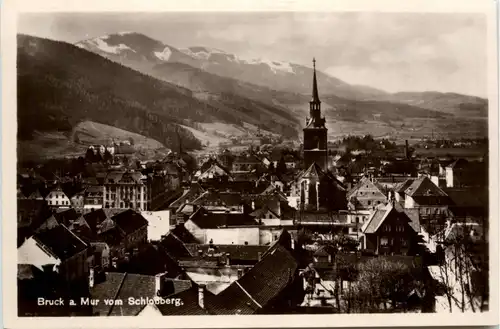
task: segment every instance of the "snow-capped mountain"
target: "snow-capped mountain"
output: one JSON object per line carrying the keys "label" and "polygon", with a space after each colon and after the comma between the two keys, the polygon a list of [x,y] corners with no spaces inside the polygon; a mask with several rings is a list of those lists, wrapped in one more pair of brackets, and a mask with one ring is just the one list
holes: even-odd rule
{"label": "snow-capped mountain", "polygon": [[[115,61],[150,74],[155,65],[162,64],[166,62],[187,64],[193,67],[198,68],[210,73],[243,81],[275,90],[306,94],[310,93],[311,86],[312,68],[290,62],[271,59],[254,59],[242,58],[222,50],[213,48],[196,46],[179,49],[148,37],[142,34],[131,32],[121,32],[78,42],[77,46],[96,53]],[[318,71],[318,77],[321,93],[356,99],[364,98],[375,95],[385,94],[381,91],[363,86],[353,86],[333,77]]]}
{"label": "snow-capped mountain", "polygon": [[115,61],[121,62],[126,65],[130,66],[130,64],[135,63],[146,67],[157,64],[172,61],[192,62],[192,58],[184,53],[175,48],[141,34],[133,32],[120,32],[113,34],[97,37],[81,41],[75,44],[77,47],[88,50]]}

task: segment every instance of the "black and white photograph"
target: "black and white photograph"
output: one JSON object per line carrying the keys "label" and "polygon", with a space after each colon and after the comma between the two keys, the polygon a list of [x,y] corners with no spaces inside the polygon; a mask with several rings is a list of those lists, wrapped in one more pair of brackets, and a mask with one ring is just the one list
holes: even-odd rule
{"label": "black and white photograph", "polygon": [[11,126],[16,137],[2,143],[13,148],[9,175],[17,191],[8,189],[12,211],[2,224],[11,227],[13,245],[3,246],[15,281],[3,284],[15,292],[9,306],[18,318],[111,318],[143,316],[142,321],[172,316],[208,316],[206,321],[232,315],[332,316],[362,316],[369,324],[371,314],[415,316],[438,315],[458,319],[465,314],[498,318],[498,225],[497,201],[489,201],[497,187],[498,122],[496,64],[492,62],[491,13],[484,11],[433,11],[333,10],[319,10],[302,2],[304,10],[283,10],[98,11],[58,10],[17,12],[14,36],[15,64]]}

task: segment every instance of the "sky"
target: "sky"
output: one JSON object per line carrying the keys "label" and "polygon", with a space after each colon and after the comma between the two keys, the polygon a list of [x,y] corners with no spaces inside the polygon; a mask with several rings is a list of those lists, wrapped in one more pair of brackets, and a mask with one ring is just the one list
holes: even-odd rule
{"label": "sky", "polygon": [[18,32],[73,43],[89,38],[125,31],[139,32],[177,48],[193,46],[204,46],[217,48],[244,58],[262,58],[290,62],[310,66],[312,57],[317,58],[317,68],[348,83],[366,85],[391,92],[408,91],[430,91],[453,92],[483,97],[487,96],[487,19],[483,14],[460,13],[404,13],[348,12],[309,13],[305,12],[203,13],[50,13],[22,14],[18,20]]}

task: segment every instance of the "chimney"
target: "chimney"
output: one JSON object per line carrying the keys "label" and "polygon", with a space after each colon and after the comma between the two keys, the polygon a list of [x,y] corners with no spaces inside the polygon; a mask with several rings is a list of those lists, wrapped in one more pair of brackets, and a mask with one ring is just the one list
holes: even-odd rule
{"label": "chimney", "polygon": [[239,280],[243,275],[243,269],[238,269],[237,272],[237,276]]}
{"label": "chimney", "polygon": [[93,288],[94,286],[94,278],[95,280],[94,274],[94,270],[92,267],[89,271],[89,288]]}
{"label": "chimney", "polygon": [[200,307],[200,308],[204,309],[205,307],[204,300],[205,290],[205,286],[204,284],[200,284],[198,287],[198,303]]}
{"label": "chimney", "polygon": [[155,290],[156,296],[161,296],[164,286],[164,277],[167,272],[163,272],[165,273],[160,273],[155,275]]}
{"label": "chimney", "polygon": [[405,146],[404,153],[405,159],[408,159],[409,157],[409,147],[408,140],[405,140]]}
{"label": "chimney", "polygon": [[293,237],[292,236],[291,243],[291,249],[294,250],[295,248],[295,241]]}
{"label": "chimney", "polygon": [[226,266],[230,266],[230,253],[226,253]]}

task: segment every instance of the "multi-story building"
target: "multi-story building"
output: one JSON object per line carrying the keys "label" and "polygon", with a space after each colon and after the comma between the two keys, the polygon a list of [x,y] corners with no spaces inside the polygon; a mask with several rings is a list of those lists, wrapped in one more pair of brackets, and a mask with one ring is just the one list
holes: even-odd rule
{"label": "multi-story building", "polygon": [[132,209],[145,210],[149,210],[150,203],[148,191],[148,187],[145,183],[146,178],[139,172],[129,171],[110,171],[107,175],[104,181],[103,190],[104,188],[103,203],[105,208]]}

